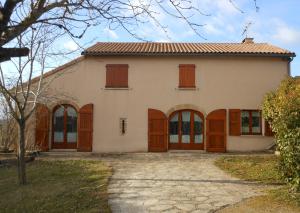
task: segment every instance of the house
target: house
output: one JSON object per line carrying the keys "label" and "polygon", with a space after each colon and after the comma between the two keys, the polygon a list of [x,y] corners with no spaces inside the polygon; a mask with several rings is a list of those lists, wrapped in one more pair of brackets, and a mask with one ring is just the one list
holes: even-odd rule
{"label": "house", "polygon": [[205,150],[211,152],[242,151],[255,151],[268,149],[274,142],[270,128],[263,118],[260,107],[264,96],[267,92],[276,89],[282,79],[290,74],[290,63],[295,54],[291,52],[267,43],[256,43],[250,38],[246,38],[240,43],[118,43],[112,42],[96,44],[82,52],[82,56],[46,74],[45,79],[57,78],[50,84],[51,89],[64,92],[72,95],[72,99],[64,98],[54,103],[39,106],[37,110],[36,143],[41,146],[42,150],[57,149],[76,149],[80,151],[105,152],[163,152],[173,149],[196,150]]}

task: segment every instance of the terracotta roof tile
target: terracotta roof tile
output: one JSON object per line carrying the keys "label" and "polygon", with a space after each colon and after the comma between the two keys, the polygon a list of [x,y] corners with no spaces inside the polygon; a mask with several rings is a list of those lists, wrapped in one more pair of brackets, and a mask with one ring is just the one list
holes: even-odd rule
{"label": "terracotta roof tile", "polygon": [[136,42],[99,42],[94,45],[88,48],[82,52],[82,55],[100,55],[104,56],[117,55],[251,55],[293,57],[295,56],[295,53],[289,51],[266,43],[160,43],[146,42],[142,43]]}

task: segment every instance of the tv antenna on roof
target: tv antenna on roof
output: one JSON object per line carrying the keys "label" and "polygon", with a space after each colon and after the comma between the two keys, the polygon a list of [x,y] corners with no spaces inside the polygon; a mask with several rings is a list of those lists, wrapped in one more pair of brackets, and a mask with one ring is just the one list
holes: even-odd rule
{"label": "tv antenna on roof", "polygon": [[246,39],[248,36],[249,29],[250,27],[253,23],[251,21],[247,23],[246,24],[243,31],[242,35],[245,35]]}

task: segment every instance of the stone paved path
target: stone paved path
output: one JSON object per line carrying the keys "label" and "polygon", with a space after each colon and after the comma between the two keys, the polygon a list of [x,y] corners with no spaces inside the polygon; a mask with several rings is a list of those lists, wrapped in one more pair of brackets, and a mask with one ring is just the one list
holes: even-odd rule
{"label": "stone paved path", "polygon": [[132,213],[139,212],[213,212],[223,206],[236,203],[246,198],[260,194],[259,187],[253,183],[249,183],[233,178],[214,166],[213,162],[219,155],[196,153],[135,153],[137,154],[109,155],[101,159],[105,161],[113,166],[114,173],[109,185],[109,203],[113,212],[127,212]]}

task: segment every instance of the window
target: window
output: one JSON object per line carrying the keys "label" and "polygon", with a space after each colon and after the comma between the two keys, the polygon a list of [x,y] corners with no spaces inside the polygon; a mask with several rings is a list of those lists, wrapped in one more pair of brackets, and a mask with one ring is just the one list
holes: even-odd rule
{"label": "window", "polygon": [[125,118],[120,118],[120,131],[121,135],[125,135],[127,128],[127,119]]}
{"label": "window", "polygon": [[126,64],[107,64],[106,67],[106,88],[128,88],[128,65]]}
{"label": "window", "polygon": [[53,118],[53,131],[52,148],[76,148],[77,146],[77,112],[74,107],[73,107],[69,105],[59,105],[54,109]]}
{"label": "window", "polygon": [[241,133],[244,135],[260,135],[262,131],[261,130],[261,112],[258,110],[241,110]]}
{"label": "window", "polygon": [[53,121],[54,127],[54,140],[56,143],[60,143],[64,142],[64,106],[61,106],[55,111],[54,116],[54,123]]}
{"label": "window", "polygon": [[182,111],[181,117],[182,115],[181,127],[182,139],[182,143],[190,143],[191,126],[191,112],[189,111]]}
{"label": "window", "polygon": [[178,124],[179,118],[179,114],[178,112],[173,115],[173,116],[170,120],[169,127],[170,143],[178,143],[179,127],[179,122]]}
{"label": "window", "polygon": [[203,121],[204,119],[203,115],[199,112],[193,110],[186,109],[180,110],[175,112],[170,115],[169,122],[169,148],[196,148],[203,145],[203,140],[204,134],[203,136],[204,125]]}
{"label": "window", "polygon": [[197,114],[194,114],[194,142],[197,143],[201,143],[199,144],[203,143],[203,121],[201,117]]}
{"label": "window", "polygon": [[195,65],[193,64],[183,64],[179,65],[179,87],[182,88],[194,88],[195,86]]}

